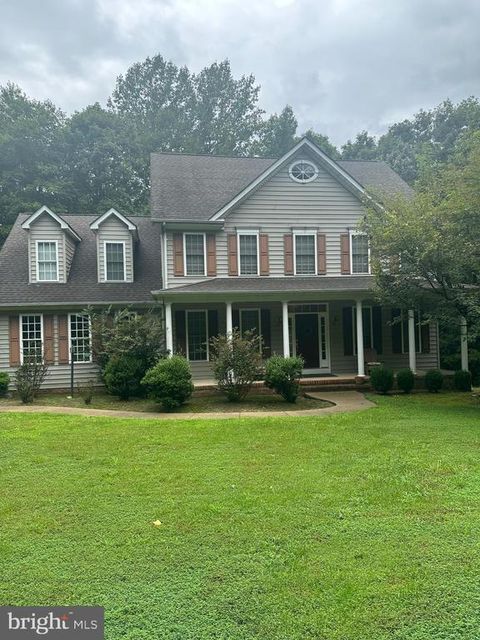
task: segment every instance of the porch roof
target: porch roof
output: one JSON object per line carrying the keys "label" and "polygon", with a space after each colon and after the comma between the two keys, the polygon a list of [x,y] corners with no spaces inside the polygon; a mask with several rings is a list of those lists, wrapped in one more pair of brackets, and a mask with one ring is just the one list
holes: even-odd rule
{"label": "porch roof", "polygon": [[196,283],[160,290],[152,291],[153,296],[165,298],[180,298],[191,299],[198,295],[224,299],[232,295],[264,294],[269,296],[273,294],[279,297],[285,297],[279,294],[289,294],[289,298],[297,294],[325,294],[346,294],[350,293],[357,294],[363,292],[372,292],[374,283],[374,277],[369,275],[358,276],[306,277],[245,277],[213,278]]}

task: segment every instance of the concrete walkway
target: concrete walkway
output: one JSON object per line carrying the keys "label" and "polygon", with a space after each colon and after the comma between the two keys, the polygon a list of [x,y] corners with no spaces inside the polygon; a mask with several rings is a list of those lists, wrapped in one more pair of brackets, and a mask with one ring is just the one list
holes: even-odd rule
{"label": "concrete walkway", "polygon": [[29,413],[40,413],[87,416],[94,417],[109,417],[143,419],[168,420],[217,419],[254,417],[258,418],[279,416],[284,417],[318,416],[336,413],[364,410],[375,406],[375,404],[366,399],[359,391],[336,391],[334,392],[313,392],[305,394],[309,397],[330,402],[331,406],[316,409],[284,411],[253,411],[181,413],[156,413],[86,408],[51,406],[29,405],[0,405],[0,413],[10,413],[14,412]]}

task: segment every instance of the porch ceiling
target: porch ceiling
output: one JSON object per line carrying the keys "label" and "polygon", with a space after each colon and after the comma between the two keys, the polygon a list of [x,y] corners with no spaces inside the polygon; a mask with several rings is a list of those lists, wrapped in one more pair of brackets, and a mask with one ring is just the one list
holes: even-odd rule
{"label": "porch ceiling", "polygon": [[259,296],[264,300],[302,300],[315,298],[330,299],[350,297],[358,298],[372,293],[375,279],[371,276],[345,276],[331,277],[315,276],[313,277],[256,277],[214,278],[196,283],[162,290],[152,291],[152,295],[163,300],[180,301],[205,301],[206,296],[211,300],[258,300]]}

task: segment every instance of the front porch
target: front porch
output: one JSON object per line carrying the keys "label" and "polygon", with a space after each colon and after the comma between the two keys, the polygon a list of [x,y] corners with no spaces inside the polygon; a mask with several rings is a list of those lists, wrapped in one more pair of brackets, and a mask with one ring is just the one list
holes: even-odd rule
{"label": "front porch", "polygon": [[421,324],[419,319],[413,312],[405,313],[402,323],[391,323],[399,311],[377,305],[368,297],[336,298],[318,293],[306,299],[280,300],[259,300],[258,292],[255,299],[216,301],[165,301],[166,341],[168,352],[183,354],[189,359],[196,388],[207,388],[214,385],[209,352],[209,339],[217,334],[229,334],[235,326],[242,332],[253,330],[262,335],[264,360],[274,354],[285,355],[301,355],[305,361],[303,384],[327,385],[354,384],[365,379],[369,362],[376,361],[395,370],[408,367],[417,372],[439,367],[437,326],[433,324]]}

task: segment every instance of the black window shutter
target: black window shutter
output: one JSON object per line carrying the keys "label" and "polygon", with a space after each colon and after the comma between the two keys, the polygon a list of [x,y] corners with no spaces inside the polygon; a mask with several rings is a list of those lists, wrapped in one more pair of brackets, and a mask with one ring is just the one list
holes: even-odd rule
{"label": "black window shutter", "polygon": [[343,307],[342,312],[343,339],[344,345],[344,355],[348,356],[352,356],[354,352],[353,337],[353,320],[352,307]]}
{"label": "black window shutter", "polygon": [[218,336],[219,331],[218,310],[214,309],[210,309],[212,310],[208,310],[208,339],[210,339]]}
{"label": "black window shutter", "polygon": [[240,329],[240,319],[239,310],[237,309],[233,309],[232,312],[232,322],[234,330],[235,328]]}
{"label": "black window shutter", "polygon": [[421,337],[422,353],[430,353],[430,323],[421,324]]}
{"label": "black window shutter", "polygon": [[402,353],[402,324],[398,319],[401,315],[401,310],[397,308],[391,309],[391,319],[393,324],[391,326],[392,351],[394,354],[398,354]]}
{"label": "black window shutter", "polygon": [[174,315],[175,317],[175,346],[174,348],[175,352],[186,356],[186,314],[185,310],[176,310]]}
{"label": "black window shutter", "polygon": [[372,309],[373,340],[373,346],[375,350],[379,355],[383,353],[383,346],[382,323],[382,308],[379,306],[374,306]]}
{"label": "black window shutter", "polygon": [[271,318],[270,309],[266,308],[261,310],[261,329],[263,341],[263,349],[262,354],[265,359],[271,356]]}

